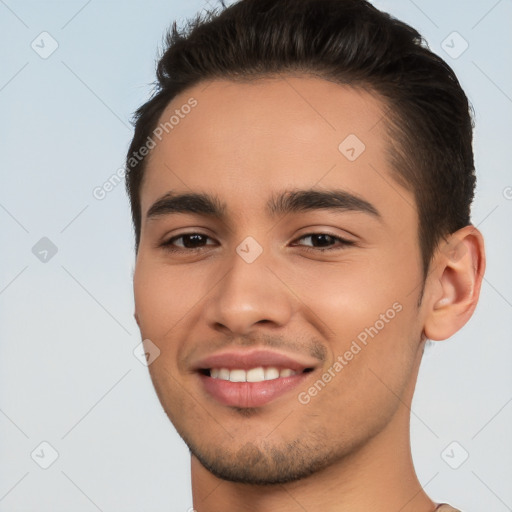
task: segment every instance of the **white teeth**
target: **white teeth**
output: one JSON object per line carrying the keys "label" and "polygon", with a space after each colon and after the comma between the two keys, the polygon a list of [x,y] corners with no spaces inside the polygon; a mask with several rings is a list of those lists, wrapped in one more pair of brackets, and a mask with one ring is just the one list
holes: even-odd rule
{"label": "white teeth", "polygon": [[230,370],[226,368],[212,368],[210,371],[210,377],[223,380],[228,380],[232,382],[261,382],[267,380],[273,380],[282,377],[288,377],[297,373],[297,372],[289,368],[280,370],[275,367],[269,367],[265,368],[261,367],[256,367],[249,370],[237,369]]}
{"label": "white teeth", "polygon": [[250,370],[246,372],[246,381],[249,382],[259,382],[265,380],[265,375],[263,367],[259,367],[251,369]]}
{"label": "white teeth", "polygon": [[246,376],[247,372],[245,370],[239,369],[235,369],[237,370],[231,370],[230,373],[229,380],[232,382],[246,382]]}
{"label": "white teeth", "polygon": [[219,371],[217,378],[225,380],[230,380],[230,372],[229,370],[225,368],[221,368]]}
{"label": "white teeth", "polygon": [[265,369],[265,380],[272,380],[278,378],[279,378],[279,371],[277,368],[273,367],[269,367]]}

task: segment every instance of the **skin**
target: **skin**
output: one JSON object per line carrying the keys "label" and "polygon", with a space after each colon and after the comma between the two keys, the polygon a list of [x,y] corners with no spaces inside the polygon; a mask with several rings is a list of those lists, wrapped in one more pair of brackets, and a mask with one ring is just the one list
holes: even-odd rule
{"label": "skin", "polygon": [[[385,153],[387,145],[383,122],[386,106],[373,94],[313,77],[284,75],[240,84],[222,79],[199,84],[175,97],[160,119],[165,120],[192,96],[199,104],[151,151],[141,192],[142,229],[134,276],[135,315],[143,339],[150,339],[161,351],[148,370],[164,410],[191,450],[193,505],[198,512],[329,511],[432,512],[436,505],[421,488],[412,463],[409,432],[410,406],[426,338],[438,341],[449,337],[465,324],[476,307],[485,263],[482,235],[470,225],[449,236],[434,255],[419,308],[422,271],[417,229],[418,218],[413,195],[393,180]],[[293,355],[316,356],[317,366],[302,386],[259,408],[241,409],[222,405],[205,393],[197,374],[190,369],[193,362],[224,348],[269,347]],[[381,218],[359,211],[309,211],[270,218],[264,207],[271,194],[290,188],[344,189],[374,205]],[[190,213],[146,217],[151,205],[169,191],[214,193],[227,207],[224,221]],[[299,403],[298,392],[305,392],[349,349],[353,340],[397,302],[402,308],[307,404]],[[367,147],[353,163],[338,150],[339,143],[354,133]],[[250,265],[235,250],[250,235],[264,250]],[[184,248],[184,238],[174,240],[175,254],[160,244],[183,233],[201,233],[210,238],[195,239],[199,252]],[[310,233],[326,233],[355,242],[345,246],[335,239],[319,240]],[[322,246],[338,249],[321,253]]]}

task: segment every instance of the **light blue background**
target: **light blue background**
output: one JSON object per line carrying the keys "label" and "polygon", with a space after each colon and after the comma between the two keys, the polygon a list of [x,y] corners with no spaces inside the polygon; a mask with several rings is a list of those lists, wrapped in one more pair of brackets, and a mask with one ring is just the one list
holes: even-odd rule
{"label": "light blue background", "polygon": [[[0,242],[2,249],[0,272],[0,511],[186,511],[191,505],[189,453],[160,407],[146,369],[131,352],[141,340],[133,316],[131,279],[134,259],[129,207],[122,184],[100,201],[91,193],[121,167],[132,133],[129,121],[132,112],[148,97],[162,35],[173,19],[182,20],[208,5],[201,1],[30,1],[0,0],[0,175]],[[512,510],[512,352],[511,199],[512,131],[512,4],[510,0],[454,1],[384,0],[373,3],[419,29],[434,50],[453,66],[476,111],[475,152],[479,184],[472,218],[487,238],[488,268],[475,317],[455,336],[430,348],[422,364],[411,419],[413,456],[420,481],[432,499],[449,502],[467,512]],[[455,440],[470,454],[468,460],[457,470],[448,467],[440,453]],[[55,463],[44,471],[29,455],[44,440],[60,453]],[[48,31],[60,46],[48,59],[42,59],[30,46],[42,31]],[[457,60],[446,54],[440,44],[455,30],[470,44]],[[59,248],[57,254],[44,264],[31,251],[40,238],[47,237]]]}

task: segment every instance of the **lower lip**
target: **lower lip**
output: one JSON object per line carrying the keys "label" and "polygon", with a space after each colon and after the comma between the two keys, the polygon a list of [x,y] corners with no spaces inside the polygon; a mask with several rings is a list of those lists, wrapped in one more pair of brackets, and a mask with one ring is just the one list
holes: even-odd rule
{"label": "lower lip", "polygon": [[233,382],[214,378],[201,374],[199,376],[207,393],[214,397],[217,401],[224,405],[245,408],[259,407],[267,404],[295,388],[307,378],[312,372],[300,373],[287,377],[281,377],[267,381],[255,382]]}

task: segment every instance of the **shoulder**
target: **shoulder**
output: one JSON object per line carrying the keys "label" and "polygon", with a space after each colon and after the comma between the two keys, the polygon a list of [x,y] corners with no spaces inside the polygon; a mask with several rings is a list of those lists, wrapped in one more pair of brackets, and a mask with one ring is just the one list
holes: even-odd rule
{"label": "shoulder", "polygon": [[435,512],[460,512],[459,510],[454,508],[447,504],[440,504],[435,510]]}

